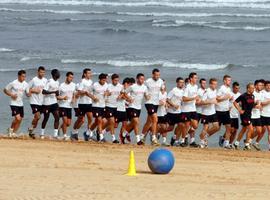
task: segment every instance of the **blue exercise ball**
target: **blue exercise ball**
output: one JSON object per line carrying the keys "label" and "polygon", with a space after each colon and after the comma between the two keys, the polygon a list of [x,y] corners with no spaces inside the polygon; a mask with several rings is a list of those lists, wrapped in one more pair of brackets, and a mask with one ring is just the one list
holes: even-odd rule
{"label": "blue exercise ball", "polygon": [[168,150],[163,148],[158,148],[151,153],[148,158],[148,165],[151,171],[156,174],[167,174],[171,171],[174,166],[174,157],[171,151]]}

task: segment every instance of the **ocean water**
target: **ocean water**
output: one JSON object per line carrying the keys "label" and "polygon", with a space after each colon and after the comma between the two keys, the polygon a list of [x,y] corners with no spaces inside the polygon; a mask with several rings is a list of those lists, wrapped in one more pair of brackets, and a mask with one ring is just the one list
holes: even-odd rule
{"label": "ocean water", "polygon": [[[80,78],[82,69],[86,67],[92,68],[95,74],[94,79],[98,73],[119,73],[121,77],[134,76],[139,72],[143,72],[149,77],[153,67],[161,68],[162,76],[167,81],[168,89],[173,88],[176,76],[186,77],[191,71],[196,71],[200,78],[218,77],[221,81],[223,74],[230,74],[234,80],[240,82],[243,90],[245,84],[259,78],[269,79],[270,65],[270,1],[266,0],[125,0],[0,0],[0,84],[2,89],[8,82],[16,78],[16,70],[26,68],[29,81],[35,74],[36,67],[43,64],[48,69],[59,68],[63,76],[68,71],[74,71],[78,82]],[[5,132],[10,120],[9,99],[1,93],[0,98],[2,103],[0,115],[0,132]],[[20,131],[25,132],[30,123],[31,115],[29,104],[25,98],[25,107],[26,115]],[[212,146],[216,145],[217,135],[209,142]],[[142,124],[145,119],[145,112],[142,113]],[[51,122],[48,127],[48,133],[52,130]],[[266,137],[263,142],[266,144]]]}

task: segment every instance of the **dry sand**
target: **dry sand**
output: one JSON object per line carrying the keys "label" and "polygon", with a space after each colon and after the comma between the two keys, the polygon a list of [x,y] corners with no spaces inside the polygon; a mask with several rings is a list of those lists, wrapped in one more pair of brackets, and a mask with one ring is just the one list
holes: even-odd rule
{"label": "dry sand", "polygon": [[[44,141],[0,139],[0,153],[1,157],[0,168],[0,200],[19,199],[62,200],[99,199],[108,199],[113,200],[130,199],[146,200],[155,199],[179,199],[230,199],[270,199],[270,152],[257,152],[227,151],[216,149],[203,150],[199,149],[189,149],[171,148],[176,158],[176,163],[172,172],[168,175],[155,175],[150,173],[146,162],[148,155],[152,150],[150,146],[140,147],[129,145],[121,145]],[[125,176],[128,165],[129,153],[130,149],[134,150],[138,175],[134,177]]]}

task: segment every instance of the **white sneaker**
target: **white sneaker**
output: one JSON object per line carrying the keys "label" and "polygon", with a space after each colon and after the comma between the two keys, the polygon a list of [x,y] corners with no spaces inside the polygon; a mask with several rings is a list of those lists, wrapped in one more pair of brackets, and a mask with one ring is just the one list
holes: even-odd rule
{"label": "white sneaker", "polygon": [[64,135],[63,138],[64,141],[68,141],[70,138],[70,136],[66,135]]}
{"label": "white sneaker", "polygon": [[8,137],[12,137],[12,132],[10,127],[9,129],[8,127],[7,132]]}
{"label": "white sneaker", "polygon": [[12,138],[18,138],[18,135],[16,133],[12,133]]}
{"label": "white sneaker", "polygon": [[43,139],[41,140],[45,139],[45,135],[40,135],[40,139]]}

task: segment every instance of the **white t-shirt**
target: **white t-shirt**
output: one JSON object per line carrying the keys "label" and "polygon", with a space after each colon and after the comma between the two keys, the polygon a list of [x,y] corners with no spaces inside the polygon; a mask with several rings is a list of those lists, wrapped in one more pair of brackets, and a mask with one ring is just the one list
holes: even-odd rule
{"label": "white t-shirt", "polygon": [[34,77],[29,83],[29,87],[28,92],[30,88],[31,89],[40,89],[40,93],[38,94],[32,93],[30,97],[30,104],[35,105],[42,105],[43,103],[43,96],[42,91],[44,88],[47,82],[47,79],[43,77],[43,78]]}
{"label": "white t-shirt", "polygon": [[[201,100],[202,99],[204,94],[206,91],[206,89],[199,88],[198,91],[198,96]],[[196,105],[197,113],[201,114],[202,112],[202,106],[200,105]]]}
{"label": "white t-shirt", "polygon": [[[80,85],[79,83],[78,91],[86,91],[90,92],[91,90],[92,85],[93,83],[91,79],[87,79],[83,78],[81,81]],[[89,97],[85,95],[84,95],[80,96],[80,97],[78,101],[78,104],[92,104],[92,99]]]}
{"label": "white t-shirt", "polygon": [[[157,116],[162,117],[166,115],[167,114],[166,107],[165,105],[159,105],[158,108],[157,112]],[[165,103],[166,103],[167,97],[167,92],[163,92],[165,93],[160,92],[159,95],[159,101],[161,101]]]}
{"label": "white t-shirt", "polygon": [[114,85],[110,83],[109,85],[108,83],[108,88],[107,90],[112,94],[109,96],[107,96],[106,101],[106,106],[110,107],[111,108],[117,108],[118,103],[117,99],[120,94],[121,90],[122,92],[123,86],[119,83],[116,85]]}
{"label": "white t-shirt", "polygon": [[[198,94],[198,86],[196,85],[188,84],[184,90],[184,92],[183,97],[187,97],[192,98],[197,96]],[[191,100],[193,101],[183,102],[182,103],[182,112],[196,112],[196,100]]]}
{"label": "white t-shirt", "polygon": [[150,99],[145,102],[145,104],[148,104],[159,105],[159,96],[161,89],[164,84],[164,81],[161,79],[155,80],[152,78],[150,78],[145,81],[145,84],[147,88],[148,95],[150,95]]}
{"label": "white t-shirt", "polygon": [[103,85],[102,86],[99,82],[95,82],[92,86],[92,92],[95,97],[98,98],[98,101],[96,102],[93,101],[92,106],[95,107],[101,108],[105,108],[105,92],[106,92],[108,88],[108,84],[106,83]]}
{"label": "white t-shirt", "polygon": [[180,114],[181,112],[181,107],[182,99],[184,92],[184,90],[177,87],[176,87],[172,89],[168,94],[167,100],[168,98],[173,104],[178,105],[179,105],[179,108],[177,109],[175,109],[172,107],[170,105],[167,111],[169,113],[176,114]]}
{"label": "white t-shirt", "polygon": [[[73,106],[74,108],[78,108],[79,107],[78,104],[79,98],[75,98]],[[75,89],[76,87],[75,92],[77,92],[80,84],[78,82],[75,87]]]}
{"label": "white t-shirt", "polygon": [[235,93],[232,92],[233,99],[231,100],[230,101],[230,118],[235,119],[235,118],[239,118],[239,113],[237,109],[235,107],[233,103],[241,94],[240,92],[239,94],[239,92],[235,94]]}
{"label": "white t-shirt", "polygon": [[128,92],[132,100],[132,103],[129,104],[129,108],[133,108],[139,110],[141,110],[142,106],[142,103],[144,99],[144,96],[147,92],[147,88],[144,84],[140,85],[139,86],[136,82],[136,84],[134,84],[127,89],[127,94]]}
{"label": "white t-shirt", "polygon": [[64,82],[64,83],[61,84],[59,88],[59,92],[60,96],[66,96],[69,98],[66,100],[59,100],[59,107],[66,108],[72,108],[72,102],[74,94],[76,90],[76,84],[72,82],[68,84]]}
{"label": "white t-shirt", "polygon": [[29,87],[27,82],[25,81],[21,82],[16,79],[8,84],[5,88],[7,90],[11,92],[12,94],[16,94],[17,96],[16,100],[13,100],[11,97],[10,105],[13,106],[17,106],[22,107],[23,105],[23,96],[26,91],[27,91],[28,87]]}
{"label": "white t-shirt", "polygon": [[[48,91],[49,92],[59,91],[59,83],[58,79],[56,82],[54,79],[49,79],[46,84],[44,88],[44,90]],[[43,105],[52,105],[57,103],[57,101],[56,94],[54,93],[52,94],[50,94],[44,95]]]}
{"label": "white t-shirt", "polygon": [[[261,116],[266,117],[270,117],[270,104],[269,104],[265,106],[264,105],[261,112]],[[270,100],[270,92],[264,91],[262,93],[262,102],[264,102]]]}
{"label": "white t-shirt", "polygon": [[[230,103],[228,98],[227,100],[226,100],[219,102],[218,103],[216,106],[216,111],[229,111]],[[231,94],[231,88],[224,85],[222,85],[219,89],[217,93],[218,98],[219,97],[223,97],[228,94]]]}
{"label": "white t-shirt", "polygon": [[[208,116],[212,115],[216,113],[215,104],[213,103],[211,104],[203,105],[202,108],[202,115]],[[204,94],[202,99],[203,101],[216,99],[217,95],[217,91],[215,90],[210,89],[212,88],[208,88]]]}
{"label": "white t-shirt", "polygon": [[[257,108],[253,108],[252,110],[251,119],[259,119],[261,116],[261,110]],[[255,98],[255,100],[254,98],[255,102],[261,103],[262,101],[263,96],[262,95],[262,91],[258,92],[256,91],[255,90],[253,94]]]}

